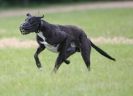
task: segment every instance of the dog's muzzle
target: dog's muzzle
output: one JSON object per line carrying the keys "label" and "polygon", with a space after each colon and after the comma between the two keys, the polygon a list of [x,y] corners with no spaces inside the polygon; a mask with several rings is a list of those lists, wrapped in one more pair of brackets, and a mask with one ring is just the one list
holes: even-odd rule
{"label": "dog's muzzle", "polygon": [[21,33],[24,35],[27,34],[31,33],[28,31],[29,29],[25,24],[24,22],[23,24],[21,24],[19,28]]}
{"label": "dog's muzzle", "polygon": [[39,24],[38,23],[32,24],[28,23],[24,23],[20,25],[20,32],[24,35],[28,34],[32,32],[36,32],[38,29]]}
{"label": "dog's muzzle", "polygon": [[20,32],[24,35],[29,33],[25,31],[22,24],[21,24],[19,28],[20,30]]}
{"label": "dog's muzzle", "polygon": [[32,32],[34,32],[34,27],[33,29],[31,25],[27,23],[23,23],[22,25],[21,23],[19,30],[20,28],[20,32],[24,35],[28,34]]}

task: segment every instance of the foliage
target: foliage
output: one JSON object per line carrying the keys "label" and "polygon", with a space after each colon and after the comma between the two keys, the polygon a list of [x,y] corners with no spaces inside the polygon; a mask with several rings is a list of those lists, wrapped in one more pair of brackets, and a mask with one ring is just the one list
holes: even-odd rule
{"label": "foliage", "polygon": [[[4,6],[2,7],[13,6],[11,7],[16,6],[26,6],[34,4],[48,3],[64,3],[77,2],[83,2],[90,1],[88,2],[92,1],[90,2],[103,1],[117,1],[115,0],[0,0],[0,3],[1,7]],[[129,1],[127,0],[116,0],[119,1]]]}

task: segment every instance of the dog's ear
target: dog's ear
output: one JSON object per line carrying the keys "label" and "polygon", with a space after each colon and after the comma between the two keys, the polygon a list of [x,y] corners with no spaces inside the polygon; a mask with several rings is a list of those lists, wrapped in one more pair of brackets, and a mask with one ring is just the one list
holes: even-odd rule
{"label": "dog's ear", "polygon": [[44,14],[38,18],[41,18],[39,19],[44,18]]}
{"label": "dog's ear", "polygon": [[27,13],[26,16],[31,17],[31,14],[29,13]]}
{"label": "dog's ear", "polygon": [[44,18],[44,14],[40,17],[43,18]]}

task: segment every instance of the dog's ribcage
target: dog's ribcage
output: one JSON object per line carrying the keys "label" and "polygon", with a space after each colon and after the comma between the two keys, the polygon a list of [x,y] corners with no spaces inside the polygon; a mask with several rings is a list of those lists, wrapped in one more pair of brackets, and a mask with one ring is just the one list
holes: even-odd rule
{"label": "dog's ribcage", "polygon": [[40,32],[36,34],[44,41],[39,41],[42,45],[43,43],[45,47],[49,50],[53,52],[58,52],[58,50],[59,44],[55,46],[51,45],[50,44],[46,42],[46,38],[45,37],[42,33],[43,32]]}

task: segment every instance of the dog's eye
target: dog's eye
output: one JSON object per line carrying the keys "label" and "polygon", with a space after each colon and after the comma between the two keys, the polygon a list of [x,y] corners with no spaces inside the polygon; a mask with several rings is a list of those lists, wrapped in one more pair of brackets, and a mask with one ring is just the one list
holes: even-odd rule
{"label": "dog's eye", "polygon": [[32,19],[27,20],[31,23],[32,23]]}
{"label": "dog's eye", "polygon": [[27,21],[31,24],[33,24],[35,22],[31,19],[30,19]]}

